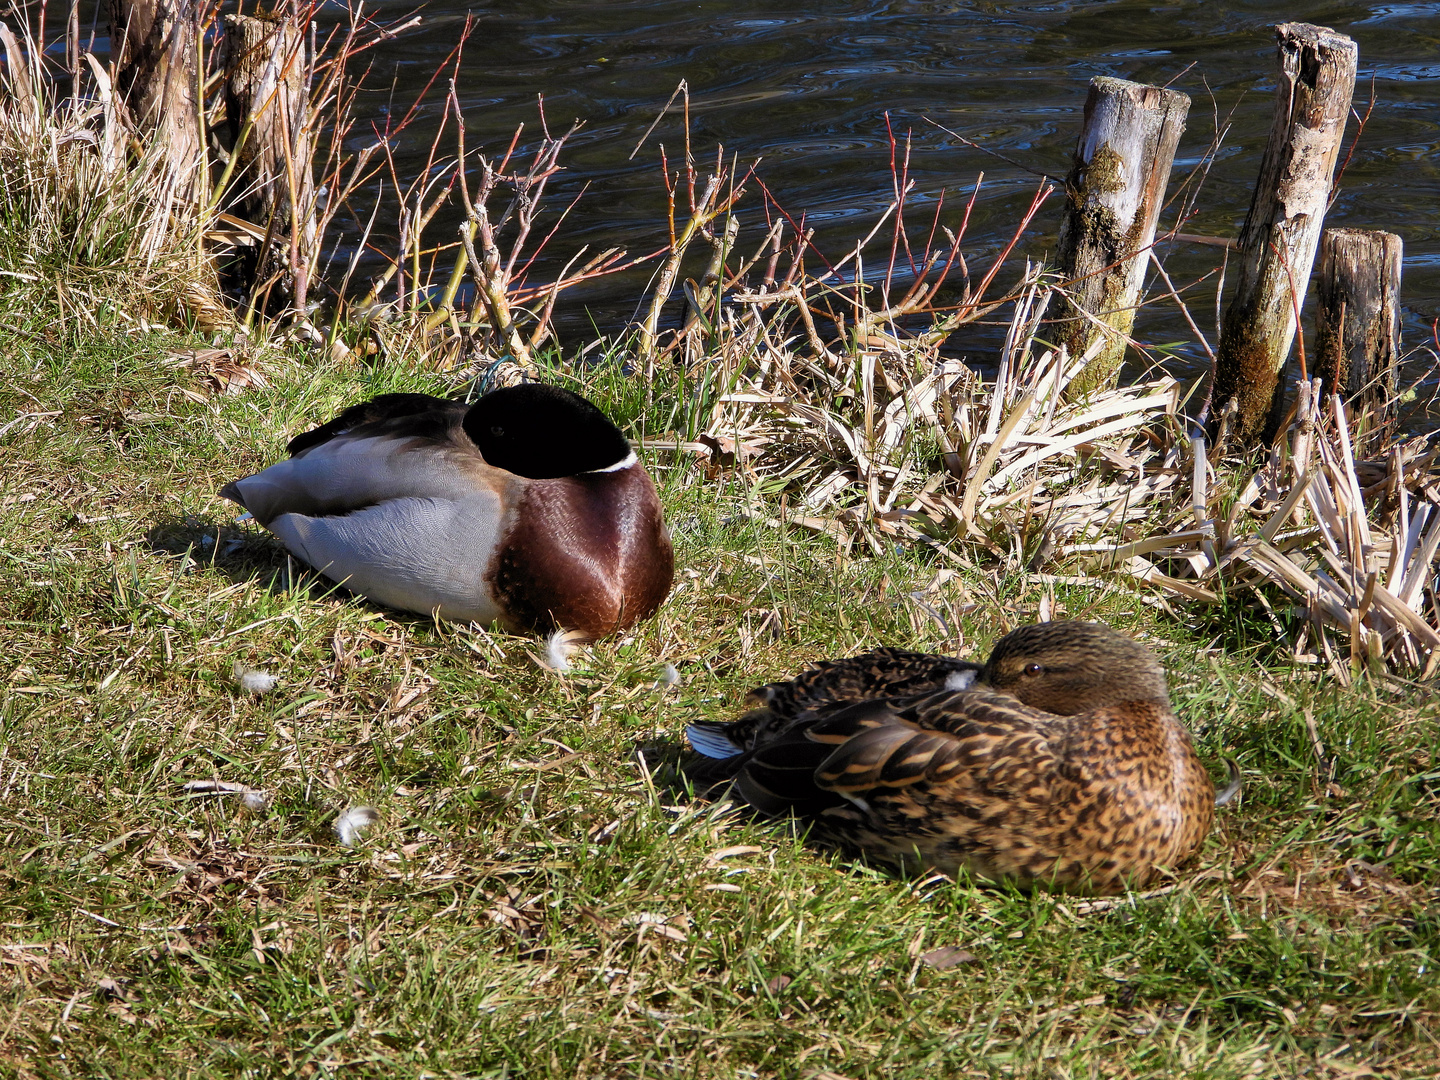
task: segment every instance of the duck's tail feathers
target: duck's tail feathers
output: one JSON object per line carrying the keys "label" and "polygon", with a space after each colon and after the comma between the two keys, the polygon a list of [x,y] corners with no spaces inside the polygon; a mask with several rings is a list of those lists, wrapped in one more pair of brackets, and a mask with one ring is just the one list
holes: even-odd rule
{"label": "duck's tail feathers", "polygon": [[1217,808],[1225,805],[1234,799],[1241,791],[1243,782],[1241,770],[1236,762],[1229,757],[1224,759],[1229,775],[1229,780],[1226,786],[1216,794],[1215,804]]}
{"label": "duck's tail feathers", "polygon": [[733,757],[744,752],[746,748],[733,740],[730,731],[733,725],[728,723],[698,722],[687,726],[686,735],[693,749],[702,756],[715,759],[724,759]]}
{"label": "duck's tail feathers", "polygon": [[240,505],[245,511],[236,518],[236,523],[242,523],[248,521],[255,520],[254,515],[247,504],[240,485],[242,481],[234,481],[224,486],[219,492],[219,496]]}

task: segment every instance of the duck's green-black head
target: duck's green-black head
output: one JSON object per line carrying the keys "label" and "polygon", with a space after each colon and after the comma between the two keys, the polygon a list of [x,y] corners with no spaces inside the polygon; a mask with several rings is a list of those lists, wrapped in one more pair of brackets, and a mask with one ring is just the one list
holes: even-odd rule
{"label": "duck's green-black head", "polygon": [[1103,624],[1075,621],[1053,621],[1019,628],[998,641],[978,681],[1010,694],[1029,706],[1065,716],[1123,702],[1151,702],[1170,707],[1164,669],[1150,649]]}
{"label": "duck's green-black head", "polygon": [[619,429],[596,406],[584,398],[561,387],[532,383],[495,390],[479,399],[466,414],[462,426],[489,464],[531,479],[548,479],[621,468],[634,460],[631,447]]}

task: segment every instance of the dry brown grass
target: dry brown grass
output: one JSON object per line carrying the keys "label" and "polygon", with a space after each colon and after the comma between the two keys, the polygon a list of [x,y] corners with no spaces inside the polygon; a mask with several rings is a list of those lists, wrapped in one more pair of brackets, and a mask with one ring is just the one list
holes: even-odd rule
{"label": "dry brown grass", "polygon": [[0,25],[6,63],[0,78],[0,258],[5,268],[0,305],[23,326],[38,316],[73,322],[92,329],[112,320],[133,329],[177,320],[209,329],[224,329],[234,324],[219,297],[215,271],[201,251],[202,221],[175,194],[189,183],[159,147],[135,151],[117,105],[108,73],[92,58],[78,73],[71,94],[61,94],[48,70],[33,63],[38,51],[23,27],[20,39],[6,26]]}
{"label": "dry brown grass", "polygon": [[[1003,566],[986,547],[962,548],[983,570],[950,564],[929,544],[880,533],[879,553],[786,525],[746,472],[681,451],[650,454],[678,543],[679,585],[662,612],[627,638],[590,647],[563,678],[541,669],[538,642],[381,611],[328,590],[252,527],[237,527],[213,494],[223,481],[274,458],[289,434],[363,392],[445,389],[457,383],[398,365],[382,378],[346,365],[270,360],[267,386],[204,395],[198,369],[155,361],[181,351],[173,340],[120,338],[86,350],[83,365],[15,367],[0,386],[6,416],[28,415],[0,444],[0,620],[7,645],[0,675],[0,946],[3,1067],[18,1076],[54,1076],[59,1052],[73,1072],[134,1076],[257,1073],[730,1077],[1021,1075],[1413,1075],[1433,1051],[1436,851],[1433,708],[1363,681],[1342,696],[1303,669],[1256,672],[1254,656],[1273,656],[1268,624],[1240,612],[1219,645],[1133,604],[1127,587],[1105,591]],[[1177,701],[1207,757],[1236,756],[1248,788],[1176,889],[1099,908],[937,880],[901,882],[809,851],[790,830],[691,799],[671,770],[685,722],[732,716],[750,686],[876,642],[979,653],[1009,625],[1048,615],[1105,619],[1147,636],[1166,657]],[[634,382],[593,370],[580,385],[619,417],[639,417]],[[332,832],[340,812],[365,804],[380,817],[353,850]],[[236,664],[278,677],[271,693],[248,694],[235,681]],[[666,662],[681,669],[678,686],[658,685]]]}

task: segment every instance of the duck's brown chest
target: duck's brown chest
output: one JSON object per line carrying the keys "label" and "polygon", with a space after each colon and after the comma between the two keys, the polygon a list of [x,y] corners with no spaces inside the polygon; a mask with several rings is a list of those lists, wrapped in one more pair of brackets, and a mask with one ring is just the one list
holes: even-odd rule
{"label": "duck's brown chest", "polygon": [[519,489],[488,573],[493,592],[514,623],[529,629],[564,628],[593,638],[622,630],[654,612],[667,594],[673,577],[673,552],[653,482],[639,463],[615,472],[525,482]]}
{"label": "duck's brown chest", "polygon": [[955,872],[962,869],[989,879],[1007,879],[1023,885],[1043,882],[1102,893],[1145,884],[1159,866],[1175,866],[1198,848],[1211,827],[1214,788],[1187,735],[1169,711],[1143,704],[1079,718],[1044,744],[1024,747],[997,741],[991,757],[979,746],[964,773],[947,785],[919,785],[873,797],[865,807],[850,806],[831,811],[822,828],[874,857],[898,866]]}

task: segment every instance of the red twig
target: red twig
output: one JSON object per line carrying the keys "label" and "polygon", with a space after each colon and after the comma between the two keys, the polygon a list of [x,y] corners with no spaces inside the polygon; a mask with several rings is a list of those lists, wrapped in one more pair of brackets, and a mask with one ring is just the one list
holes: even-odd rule
{"label": "red twig", "polygon": [[1362,118],[1352,107],[1351,112],[1357,119],[1357,129],[1346,155],[1333,179],[1326,208],[1327,213],[1338,196],[1342,178],[1350,163],[1376,103],[1375,76],[1372,71],[1370,86],[1370,96],[1366,111]]}

